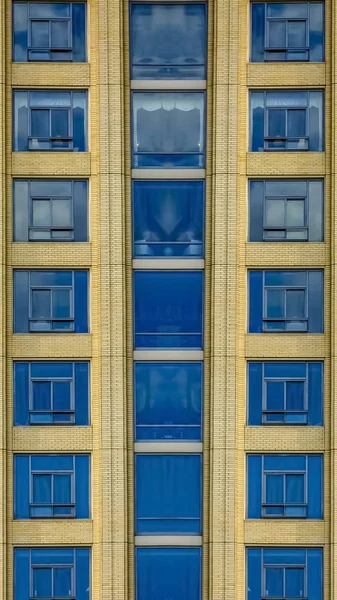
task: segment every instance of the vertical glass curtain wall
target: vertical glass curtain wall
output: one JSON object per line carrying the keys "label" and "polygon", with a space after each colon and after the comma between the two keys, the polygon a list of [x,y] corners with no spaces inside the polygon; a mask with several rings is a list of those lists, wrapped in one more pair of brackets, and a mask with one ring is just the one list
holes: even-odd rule
{"label": "vertical glass curtain wall", "polygon": [[134,440],[135,444],[134,470],[135,576],[137,600],[155,600],[163,595],[178,600],[201,600],[202,588],[203,439],[204,273],[205,201],[207,3],[179,1],[169,3],[130,1],[131,145],[132,193],[133,321],[134,366],[133,371]]}

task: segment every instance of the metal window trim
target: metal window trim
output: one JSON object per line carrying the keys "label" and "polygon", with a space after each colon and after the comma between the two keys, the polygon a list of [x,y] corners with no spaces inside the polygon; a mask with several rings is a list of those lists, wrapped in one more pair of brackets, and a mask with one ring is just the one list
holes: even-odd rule
{"label": "metal window trim", "polygon": [[291,565],[285,564],[272,564],[264,565],[262,556],[262,585],[261,589],[263,590],[262,600],[269,600],[272,598],[267,594],[266,585],[266,573],[267,569],[275,568],[282,569],[283,573],[283,589],[284,593],[282,598],[279,600],[287,600],[285,593],[285,589],[286,571],[294,569],[303,569],[304,573],[304,578],[303,576],[304,584],[304,593],[303,600],[307,600],[307,552],[305,548],[306,556],[306,565],[296,564]]}
{"label": "metal window trim", "polygon": [[[310,25],[309,20],[310,15],[309,6],[307,1],[307,17],[274,17],[268,16],[267,11],[265,11],[265,49],[270,50],[274,50],[266,45],[270,42],[269,30],[269,26],[270,22],[284,22],[285,24],[286,42],[285,51],[290,50],[289,43],[289,22],[304,22],[306,29],[306,41],[307,47],[304,49],[310,51],[309,42]],[[302,47],[300,47],[295,50],[303,51]]]}
{"label": "metal window trim", "polygon": [[[309,375],[309,362],[302,363],[299,361],[293,361],[293,364],[305,364],[306,368],[306,377],[269,377],[265,375],[265,364],[271,364],[264,361],[262,364],[262,412],[268,412],[267,401],[267,386],[268,382],[282,382],[284,385],[284,412],[285,414],[293,412],[297,413],[302,411],[287,411],[287,393],[286,384],[293,382],[304,382],[304,401],[303,405],[304,407],[303,412],[308,412],[309,396],[309,387],[308,383]],[[285,361],[275,361],[275,365]],[[274,411],[277,412],[282,412],[280,411]]]}
{"label": "metal window trim", "polygon": [[36,600],[37,598],[34,593],[33,584],[33,573],[34,569],[47,569],[51,571],[51,575],[52,595],[50,600],[60,600],[54,593],[55,582],[54,581],[54,569],[67,569],[71,571],[71,595],[69,596],[69,600],[76,600],[76,596],[75,583],[76,582],[75,575],[75,556],[73,565],[67,564],[61,565],[55,564],[30,564],[30,583],[31,595],[29,600]]}
{"label": "metal window trim", "polygon": [[[68,38],[69,48],[61,48],[61,51],[72,51],[73,40],[72,39],[72,26],[73,22],[72,13],[72,4],[73,3],[69,2],[69,13],[70,13],[69,17],[49,17],[45,18],[41,17],[31,17],[29,13],[30,11],[30,6],[31,2],[28,2],[27,25],[27,34],[28,40],[27,49],[28,53],[30,50],[37,51],[46,51],[53,52],[52,41],[52,29],[51,24],[54,22],[68,22]],[[32,47],[32,23],[35,22],[48,22],[48,28],[49,46],[48,48],[36,47]]]}
{"label": "metal window trim", "polygon": [[[74,201],[73,196],[52,196],[38,197],[29,195],[29,212],[30,210],[29,219],[29,227],[37,229],[41,227],[52,229],[56,229],[69,230],[74,229]],[[71,206],[71,224],[64,226],[55,226],[53,223],[53,204],[62,200],[66,200],[70,202]],[[40,226],[33,225],[33,206],[34,202],[40,202],[42,201],[49,201],[50,205],[50,225],[46,225]]]}

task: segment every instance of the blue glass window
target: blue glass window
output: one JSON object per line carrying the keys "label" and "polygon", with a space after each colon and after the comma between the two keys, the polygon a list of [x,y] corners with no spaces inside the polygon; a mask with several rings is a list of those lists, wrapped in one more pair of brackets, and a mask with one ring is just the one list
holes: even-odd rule
{"label": "blue glass window", "polygon": [[14,270],[14,333],[40,332],[88,333],[88,271],[32,271]]}
{"label": "blue glass window", "polygon": [[16,179],[13,186],[13,212],[14,222],[13,235],[14,241],[20,242],[35,241],[48,241],[67,242],[71,241],[84,242],[88,240],[88,182],[80,180],[28,180]]}
{"label": "blue glass window", "polygon": [[38,61],[63,61],[84,62],[86,58],[86,4],[77,2],[66,3],[56,2],[51,3],[33,2],[13,2],[13,62]]}
{"label": "blue glass window", "polygon": [[284,548],[247,548],[247,600],[297,600],[323,600],[323,552],[321,548]]}
{"label": "blue glass window", "polygon": [[271,180],[250,180],[249,185],[249,242],[276,241],[306,241],[319,242],[323,241],[323,180]]}
{"label": "blue glass window", "polygon": [[90,588],[90,548],[72,548],[42,547],[40,548],[14,548],[14,600],[40,600],[90,600],[91,595]]}
{"label": "blue glass window", "polygon": [[89,504],[90,492],[89,455],[69,455],[65,454],[53,455],[14,455],[14,519],[47,518],[72,518],[85,519],[90,517],[90,509]]}
{"label": "blue glass window", "polygon": [[323,425],[323,399],[324,395],[323,362],[248,362],[248,425],[303,425],[318,426]]}
{"label": "blue glass window", "polygon": [[131,79],[193,79],[191,80],[206,79],[206,53],[207,27],[206,4],[144,4],[136,3],[131,5],[130,28],[131,50]]}
{"label": "blue glass window", "polygon": [[311,454],[307,455],[274,455],[269,454],[265,455],[247,455],[248,492],[247,507],[247,517],[252,519],[269,518],[294,518],[323,519],[323,456]]}
{"label": "blue glass window", "polygon": [[133,223],[134,257],[174,257],[178,256],[195,258],[203,256],[204,230],[204,182],[200,181],[133,181]]}
{"label": "blue glass window", "polygon": [[147,363],[137,362],[134,366],[135,422],[135,437],[137,441],[154,440],[180,440],[201,441],[202,437],[203,372],[202,363]]}
{"label": "blue glass window", "polygon": [[30,91],[14,91],[14,113],[13,150],[22,152],[29,151],[66,151],[83,152],[87,150],[87,91],[76,91],[32,90]]}
{"label": "blue glass window", "polygon": [[323,151],[324,147],[323,116],[323,92],[319,90],[312,91],[298,90],[275,90],[271,91],[250,91],[250,121],[251,133],[250,150],[254,152],[271,151]]}
{"label": "blue glass window", "polygon": [[181,455],[177,454],[137,454],[135,458],[135,490],[136,534],[152,535],[160,534],[171,535],[176,534],[201,535],[202,501],[201,497],[202,491],[202,460],[201,455],[185,454]]}
{"label": "blue glass window", "polygon": [[155,600],[167,598],[171,600],[201,600],[202,589],[201,584],[202,567],[201,564],[201,548],[172,547],[168,548],[157,547],[153,548],[136,548],[135,552],[136,556],[136,600]]}
{"label": "blue glass window", "polygon": [[18,426],[37,425],[89,425],[89,362],[14,362],[14,369],[13,373],[14,381],[14,425]]}
{"label": "blue glass window", "polygon": [[316,2],[270,3],[253,2],[251,10],[251,58],[252,62],[276,61],[301,61],[322,62],[324,58],[324,18],[323,3]]}
{"label": "blue glass window", "polygon": [[133,167],[139,168],[175,168],[204,167],[205,161],[205,94],[201,92],[132,92],[133,161]]}
{"label": "blue glass window", "polygon": [[269,271],[250,271],[248,275],[249,287],[249,333],[255,333],[270,332],[274,333],[283,332],[298,332],[323,333],[323,270],[311,270],[307,271],[293,270],[287,271],[271,270]]}
{"label": "blue glass window", "polygon": [[134,271],[134,312],[135,348],[190,348],[201,349],[203,344],[203,271],[198,271]]}

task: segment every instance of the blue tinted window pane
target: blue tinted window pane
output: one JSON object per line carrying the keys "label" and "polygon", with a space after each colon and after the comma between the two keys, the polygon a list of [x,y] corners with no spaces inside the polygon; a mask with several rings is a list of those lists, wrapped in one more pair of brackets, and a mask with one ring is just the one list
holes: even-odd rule
{"label": "blue tinted window pane", "polygon": [[39,504],[42,503],[52,503],[52,479],[51,475],[37,475],[35,474],[32,479],[32,483],[33,489],[32,488],[33,498],[33,503]]}
{"label": "blue tinted window pane", "polygon": [[197,455],[137,455],[136,460],[136,528],[137,534],[201,534],[201,457]]}
{"label": "blue tinted window pane", "polygon": [[53,382],[53,409],[57,411],[64,410],[70,410],[71,406],[71,382]]}
{"label": "blue tinted window pane", "polygon": [[29,368],[28,363],[20,363],[18,362],[14,364],[13,376],[14,378],[14,425],[28,425],[29,403]]}
{"label": "blue tinted window pane", "polygon": [[31,363],[31,374],[33,378],[71,378],[73,374],[73,363],[55,362],[45,362],[47,363],[39,362]]}
{"label": "blue tinted window pane", "polygon": [[135,92],[133,96],[132,114],[133,122],[133,167],[160,167],[164,168],[179,167],[202,167],[204,163],[204,106],[205,98],[203,93],[190,92],[157,92],[151,93]]}
{"label": "blue tinted window pane", "polygon": [[75,333],[88,333],[88,316],[89,294],[89,290],[88,271],[74,271],[74,299],[75,321]]}
{"label": "blue tinted window pane", "polygon": [[55,474],[53,480],[54,478],[54,491],[53,502],[57,504],[63,503],[67,504],[71,503],[72,497],[71,491],[72,479],[71,475],[67,474]]}
{"label": "blue tinted window pane", "polygon": [[309,23],[309,36],[310,56],[310,60],[314,62],[322,62],[324,59],[324,15],[323,4],[313,2],[309,2],[309,14],[310,18]]}
{"label": "blue tinted window pane", "polygon": [[266,409],[269,411],[283,411],[285,407],[284,396],[284,382],[268,381],[266,384]]}
{"label": "blue tinted window pane", "polygon": [[86,36],[85,15],[86,5],[81,3],[72,3],[72,27],[73,61],[78,62],[84,62],[86,59]]}
{"label": "blue tinted window pane", "polygon": [[88,241],[88,181],[74,181],[73,186],[73,209],[74,231],[74,239],[79,242]]}
{"label": "blue tinted window pane", "polygon": [[304,393],[305,395],[305,388],[304,383],[300,382],[286,382],[286,408],[288,411],[305,410],[304,400],[305,401]]}
{"label": "blue tinted window pane", "polygon": [[292,598],[300,598],[304,596],[305,590],[305,569],[299,569],[293,568],[291,569],[286,569],[285,574],[285,591],[286,597]]}
{"label": "blue tinted window pane", "polygon": [[307,552],[305,549],[283,548],[280,549],[276,548],[268,548],[263,551],[263,556],[264,564],[268,565],[278,565],[282,564],[287,565],[306,565],[306,556]]}
{"label": "blue tinted window pane", "polygon": [[262,363],[248,363],[248,425],[262,425]]}
{"label": "blue tinted window pane", "polygon": [[54,588],[54,593],[55,597],[61,597],[67,598],[73,594],[72,583],[72,568],[57,568],[53,570]]}
{"label": "blue tinted window pane", "polygon": [[89,363],[76,363],[75,366],[75,419],[77,425],[88,425],[89,423]]}
{"label": "blue tinted window pane", "polygon": [[268,568],[265,572],[265,595],[274,598],[283,598],[283,569],[279,568]]}
{"label": "blue tinted window pane", "polygon": [[73,143],[74,151],[83,152],[87,150],[87,92],[77,92],[73,94],[73,108],[72,112],[73,126]]}
{"label": "blue tinted window pane", "polygon": [[249,592],[248,596],[249,600],[261,600],[262,594],[261,586],[262,580],[261,572],[262,564],[262,553],[261,549],[257,548],[251,548],[247,550],[247,578],[246,587]]}
{"label": "blue tinted window pane", "polygon": [[309,330],[310,333],[323,333],[324,329],[324,306],[323,283],[324,285],[323,271],[313,271],[308,271],[308,279],[309,287],[308,302]]}
{"label": "blue tinted window pane", "polygon": [[251,60],[254,62],[264,62],[265,31],[265,3],[252,3],[251,8]]}
{"label": "blue tinted window pane", "polygon": [[13,127],[14,125],[13,137],[14,151],[28,151],[28,92],[14,92],[14,120]]}
{"label": "blue tinted window pane", "polygon": [[28,333],[29,315],[29,273],[26,271],[14,271],[14,333]]}
{"label": "blue tinted window pane", "polygon": [[247,480],[247,518],[261,518],[262,491],[262,484],[261,480],[262,470],[262,457],[259,455],[247,455]]}
{"label": "blue tinted window pane", "polygon": [[33,565],[46,565],[50,564],[55,565],[74,565],[74,548],[40,548],[38,549],[31,549],[31,561]]}
{"label": "blue tinted window pane", "polygon": [[34,597],[41,598],[45,598],[52,597],[52,570],[44,568],[33,568],[32,571],[32,582]]}
{"label": "blue tinted window pane", "polygon": [[262,152],[264,149],[264,119],[265,115],[264,104],[264,94],[260,92],[251,92],[250,97],[250,102],[251,114],[250,118],[251,126],[251,137],[250,150],[254,152]]}
{"label": "blue tinted window pane", "polygon": [[291,471],[295,470],[306,471],[306,456],[302,455],[295,455],[281,454],[279,455],[264,455],[264,470],[267,471],[282,471],[282,472],[287,470]]}
{"label": "blue tinted window pane", "polygon": [[30,271],[30,280],[32,286],[47,286],[45,287],[54,286],[72,286],[72,271]]}
{"label": "blue tinted window pane", "polygon": [[51,120],[51,137],[55,138],[60,137],[60,138],[69,137],[69,114],[68,110],[64,110],[52,110],[50,114]]}
{"label": "blue tinted window pane", "polygon": [[60,290],[53,290],[52,297],[52,314],[53,318],[71,318],[71,290],[64,290],[58,289]]}
{"label": "blue tinted window pane", "polygon": [[277,290],[267,289],[266,292],[266,317],[275,319],[278,318],[285,318],[285,294],[283,290]]}
{"label": "blue tinted window pane", "polygon": [[14,3],[13,6],[13,60],[19,62],[23,62],[27,60],[28,34],[28,7],[26,3]]}
{"label": "blue tinted window pane", "polygon": [[29,512],[29,503],[30,499],[29,495],[30,485],[29,476],[30,478],[29,467],[29,455],[15,455],[14,458],[14,519],[27,519],[30,517]]}
{"label": "blue tinted window pane", "polygon": [[137,440],[183,439],[190,440],[201,440],[202,404],[202,363],[136,363],[134,372],[135,380],[134,390],[135,396],[135,423]]}
{"label": "blue tinted window pane", "polygon": [[201,600],[201,548],[176,548],[136,548],[136,596],[137,600],[157,600],[160,598],[170,598],[170,600]]}
{"label": "blue tinted window pane", "polygon": [[181,181],[160,181],[154,182],[138,181],[133,183],[133,219],[134,257],[147,256],[168,256],[198,257],[203,255],[204,223],[204,183],[200,181],[191,181],[187,182]]}
{"label": "blue tinted window pane", "polygon": [[202,4],[172,5],[153,4],[149,5],[139,4],[132,4],[131,9],[131,33],[132,47],[131,66],[133,79],[205,79],[206,37],[206,6]]}
{"label": "blue tinted window pane", "polygon": [[263,273],[260,271],[251,271],[248,275],[248,280],[249,288],[248,286],[249,302],[249,333],[262,333],[262,321],[263,299]]}
{"label": "blue tinted window pane", "polygon": [[307,552],[307,580],[308,596],[308,600],[322,600],[323,596],[324,589],[323,574],[323,553],[322,549],[309,549]]}
{"label": "blue tinted window pane", "polygon": [[299,378],[306,378],[306,363],[297,363],[299,362],[289,363],[283,362],[279,363],[275,362],[269,363],[264,363],[264,374],[266,378],[280,378],[284,379]]}
{"label": "blue tinted window pane", "polygon": [[267,504],[282,503],[284,498],[283,491],[283,476],[279,475],[266,475],[265,480],[265,487],[266,485],[265,494],[265,500]]}
{"label": "blue tinted window pane", "polygon": [[309,425],[323,425],[323,405],[324,391],[323,368],[323,363],[309,363],[308,368],[308,401],[309,421]]}
{"label": "blue tinted window pane", "polygon": [[265,271],[265,285],[268,286],[307,286],[307,271],[302,271],[294,270],[292,271]]}
{"label": "blue tinted window pane", "polygon": [[286,493],[285,497],[286,503],[295,504],[297,503],[302,504],[305,502],[305,477],[302,475],[291,475],[287,474],[286,477]]}
{"label": "blue tinted window pane", "polygon": [[38,137],[47,137],[50,135],[49,124],[49,110],[44,110],[35,109],[31,111],[31,136]]}
{"label": "blue tinted window pane", "polygon": [[137,271],[134,275],[135,330],[135,347],[181,347],[198,348],[202,347],[203,291],[203,272],[143,272]]}
{"label": "blue tinted window pane", "polygon": [[48,472],[60,470],[69,471],[73,471],[73,456],[61,454],[57,455],[37,455],[35,454],[31,456],[31,466],[34,471],[46,471]]}

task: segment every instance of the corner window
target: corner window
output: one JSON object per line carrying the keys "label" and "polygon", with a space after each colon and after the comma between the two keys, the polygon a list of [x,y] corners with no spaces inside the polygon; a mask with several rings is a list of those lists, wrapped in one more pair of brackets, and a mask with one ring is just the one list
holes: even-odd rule
{"label": "corner window", "polygon": [[74,241],[83,242],[88,240],[88,182],[79,180],[18,180],[14,180],[13,193],[14,241],[22,242],[33,241],[48,241],[67,242]]}
{"label": "corner window", "polygon": [[249,185],[249,241],[254,242],[271,241],[286,241],[290,242],[299,241],[306,241],[319,242],[323,241],[323,180],[250,180]]}
{"label": "corner window", "polygon": [[321,548],[296,548],[292,547],[272,548],[256,548],[247,548],[247,599],[252,600],[261,600],[267,599],[288,600],[300,599],[313,600],[323,600],[323,552]]}
{"label": "corner window", "polygon": [[205,121],[205,94],[201,92],[134,92],[132,96],[133,158],[133,167],[138,168],[176,168],[203,167],[205,163],[205,141],[204,137]]}
{"label": "corner window", "polygon": [[324,147],[323,124],[323,91],[289,90],[275,90],[273,91],[256,91],[250,92],[250,115],[251,137],[250,148],[251,152],[274,151],[323,151]]}
{"label": "corner window", "polygon": [[202,491],[202,460],[201,455],[157,454],[138,454],[135,458],[135,491],[136,535],[154,535],[158,534],[165,535],[201,535],[202,501],[201,497]]}
{"label": "corner window", "polygon": [[73,600],[87,600],[91,597],[90,586],[90,549],[85,547],[77,548],[39,547],[41,548],[14,548],[14,600],[25,600],[38,599],[58,600],[65,598]]}
{"label": "corner window", "polygon": [[28,271],[14,270],[14,333],[44,332],[83,333],[88,333],[88,271]]}
{"label": "corner window", "polygon": [[131,51],[131,79],[190,79],[194,80],[205,79],[207,27],[206,4],[145,4],[136,3],[131,4],[130,27]]}
{"label": "corner window", "polygon": [[273,518],[294,518],[323,519],[323,459],[321,455],[286,455],[247,455],[247,462],[248,489],[247,510],[248,519]]}
{"label": "corner window", "polygon": [[14,455],[14,519],[49,518],[89,518],[89,502],[90,494],[89,471],[89,455],[37,455]]}
{"label": "corner window", "polygon": [[324,61],[324,14],[323,3],[317,2],[270,3],[262,2],[253,2],[251,6],[251,58],[252,62],[276,61],[301,61],[320,62]]}
{"label": "corner window", "polygon": [[203,345],[203,271],[134,271],[134,320],[135,348],[180,348],[201,349]]}
{"label": "corner window", "polygon": [[202,589],[201,585],[202,571],[201,558],[202,560],[202,552],[201,548],[186,547],[145,547],[143,548],[136,548],[135,553],[136,587],[136,596],[137,600],[155,600],[167,598],[171,598],[175,600],[201,600]]}
{"label": "corner window", "polygon": [[29,91],[14,91],[14,117],[13,150],[22,152],[27,151],[64,151],[83,152],[87,150],[87,95],[86,91],[72,92],[68,91],[33,90]]}
{"label": "corner window", "polygon": [[323,425],[323,397],[324,393],[323,362],[249,362],[247,378],[248,382],[248,425],[303,425],[318,426]]}
{"label": "corner window", "polygon": [[294,332],[323,333],[323,270],[300,271],[295,269],[289,271],[250,271],[248,276],[249,282],[249,333],[272,332],[270,333]]}
{"label": "corner window", "polygon": [[135,421],[135,437],[136,441],[174,440],[201,441],[202,437],[203,373],[202,363],[150,363],[136,362],[134,366]]}
{"label": "corner window", "polygon": [[204,256],[204,205],[205,187],[203,181],[133,181],[133,227],[134,257],[165,257],[169,258],[174,257],[194,258]]}
{"label": "corner window", "polygon": [[55,2],[51,3],[33,2],[13,2],[13,62],[40,61],[61,61],[84,62],[86,58],[86,45],[85,41],[86,31],[86,4],[77,2],[65,3]]}
{"label": "corner window", "polygon": [[18,426],[37,425],[89,425],[89,362],[15,362],[13,371],[14,409],[14,425]]}

